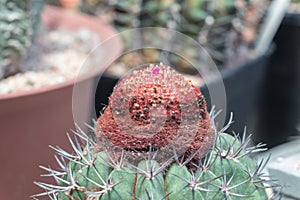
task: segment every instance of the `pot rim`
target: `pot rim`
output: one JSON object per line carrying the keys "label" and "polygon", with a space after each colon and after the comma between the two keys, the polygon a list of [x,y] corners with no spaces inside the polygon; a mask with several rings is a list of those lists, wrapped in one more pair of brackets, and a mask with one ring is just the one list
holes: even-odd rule
{"label": "pot rim", "polygon": [[276,47],[275,43],[271,43],[271,44],[268,48],[268,49],[265,53],[261,55],[257,55],[252,58],[249,59],[244,62],[237,65],[232,68],[228,68],[221,70],[220,71],[222,75],[223,79],[223,80],[228,78],[229,77],[233,75],[231,74],[235,74],[241,70],[243,70],[243,68],[253,66],[255,62],[256,63],[262,62],[264,60],[269,58],[274,52],[276,48]]}
{"label": "pot rim", "polygon": [[286,25],[291,26],[300,26],[300,13],[296,12],[287,12],[284,17],[281,25],[288,26]]}

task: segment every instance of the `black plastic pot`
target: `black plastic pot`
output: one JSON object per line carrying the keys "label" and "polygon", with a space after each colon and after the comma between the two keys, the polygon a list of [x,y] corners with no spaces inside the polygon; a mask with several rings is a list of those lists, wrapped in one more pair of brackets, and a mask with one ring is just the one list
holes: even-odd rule
{"label": "black plastic pot", "polygon": [[[232,125],[229,131],[243,132],[245,126],[248,126],[250,122],[250,117],[254,109],[254,102],[256,101],[258,92],[261,86],[262,80],[265,74],[265,70],[268,64],[269,57],[273,51],[273,48],[271,48],[265,55],[257,57],[256,59],[251,60],[244,64],[236,67],[232,69],[225,70],[221,72],[223,79],[225,87],[227,99],[227,105],[226,122],[229,118],[230,112],[234,112],[234,118],[236,122]],[[112,77],[104,74],[99,81],[97,87],[95,98],[95,112],[97,113],[97,117],[99,117],[101,111],[104,106],[108,104],[108,97],[113,90],[113,88],[118,81],[118,77]],[[210,97],[206,84],[200,88],[203,94],[207,97]],[[209,83],[211,88],[218,85],[218,81],[214,81],[216,82]],[[209,98],[207,98],[208,108],[210,111],[211,106]]]}
{"label": "black plastic pot", "polygon": [[[233,130],[236,133],[243,133],[245,126],[250,134],[255,134],[255,130],[253,130],[251,126],[253,119],[257,117],[255,112],[253,111],[257,109],[258,96],[261,91],[261,87],[265,76],[266,69],[268,65],[270,57],[274,51],[275,46],[273,44],[265,54],[254,59],[250,60],[242,65],[238,66],[234,68],[221,71],[225,88],[227,101],[227,108],[225,122],[229,120],[231,112],[233,115],[234,122],[228,130],[228,133],[232,133]],[[208,96],[207,86],[203,86],[201,89],[202,93],[206,96]],[[209,99],[207,100],[209,110],[211,107]],[[217,84],[216,82],[211,84]]]}
{"label": "black plastic pot", "polygon": [[99,82],[96,83],[97,86],[95,96],[95,111],[97,118],[101,115],[101,112],[106,105],[108,105],[108,98],[112,92],[114,87],[117,83],[119,81],[119,77],[111,76],[104,73],[101,77],[99,81],[98,81],[98,77],[94,80]]}
{"label": "black plastic pot", "polygon": [[300,135],[298,130],[297,132],[297,126],[299,126],[300,120],[300,14],[287,14],[284,19],[274,39],[274,41],[277,47],[271,58],[270,63],[267,69],[267,75],[263,85],[263,91],[260,98],[258,113],[259,117],[256,122],[256,131],[259,133],[254,137],[255,141],[262,141],[266,143],[271,147],[282,143],[288,140],[292,136]]}

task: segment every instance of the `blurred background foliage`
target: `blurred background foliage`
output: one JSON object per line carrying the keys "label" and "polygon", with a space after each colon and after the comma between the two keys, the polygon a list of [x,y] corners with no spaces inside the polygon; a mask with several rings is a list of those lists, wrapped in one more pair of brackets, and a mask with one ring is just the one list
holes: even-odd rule
{"label": "blurred background foliage", "polygon": [[[199,42],[208,52],[220,69],[232,68],[243,63],[254,55],[253,51],[253,47],[259,34],[260,27],[262,23],[270,2],[269,0],[150,0],[130,0],[126,1],[108,0],[81,0],[75,8],[79,11],[96,16],[111,24],[119,31],[123,31],[128,29],[146,27],[162,27],[176,30],[185,34]],[[197,60],[198,53],[189,48],[187,53],[188,57],[184,59],[176,55],[169,54],[164,58],[167,55],[155,50],[143,50],[137,53],[138,58],[134,58],[130,55],[123,57],[123,62],[129,65],[133,65],[141,63],[162,61],[167,60],[174,65],[180,65],[180,71],[191,74],[196,73],[194,69],[189,64],[186,60]],[[48,0],[48,4],[61,5],[61,2],[72,0]],[[125,38],[125,51],[132,43],[132,38]],[[146,37],[135,37],[134,42],[140,42]]]}

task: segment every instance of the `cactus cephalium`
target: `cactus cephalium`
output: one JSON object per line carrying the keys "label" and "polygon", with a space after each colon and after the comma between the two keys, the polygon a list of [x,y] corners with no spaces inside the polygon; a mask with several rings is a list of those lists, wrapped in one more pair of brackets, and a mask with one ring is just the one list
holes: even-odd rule
{"label": "cactus cephalium", "polygon": [[59,153],[56,158],[61,170],[55,170],[43,167],[56,181],[58,185],[36,182],[46,192],[33,196],[37,198],[43,195],[47,195],[52,199],[69,199],[84,200],[88,199],[103,200],[109,199],[114,200],[122,199],[127,200],[159,200],[166,199],[171,200],[194,199],[268,199],[265,188],[277,185],[262,173],[267,160],[256,163],[250,158],[250,154],[264,149],[264,144],[259,144],[252,147],[247,147],[251,139],[244,134],[241,138],[237,135],[232,136],[224,132],[229,126],[232,120],[221,130],[217,132],[213,124],[214,112],[208,114],[204,98],[199,90],[173,70],[160,64],[159,66],[150,65],[149,67],[138,70],[121,80],[115,88],[110,98],[109,104],[97,121],[95,127],[90,127],[95,133],[90,137],[79,128],[73,139],[68,135],[72,147],[75,154],[70,154],[58,147],[51,147]]}
{"label": "cactus cephalium", "polygon": [[18,72],[19,64],[27,49],[31,43],[37,29],[38,23],[39,23],[40,13],[42,7],[43,1],[41,0],[0,0],[0,62],[0,79],[15,73]]}

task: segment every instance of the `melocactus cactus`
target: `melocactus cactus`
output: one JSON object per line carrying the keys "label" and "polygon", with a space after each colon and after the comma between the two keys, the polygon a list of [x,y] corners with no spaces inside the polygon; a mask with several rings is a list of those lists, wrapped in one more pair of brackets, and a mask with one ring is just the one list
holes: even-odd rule
{"label": "melocactus cactus", "polygon": [[268,199],[265,188],[275,186],[271,180],[262,173],[266,161],[256,163],[248,156],[252,153],[263,150],[264,144],[259,144],[253,147],[247,147],[251,137],[234,135],[234,137],[223,132],[230,126],[231,120],[221,131],[216,132],[212,121],[215,113],[208,114],[204,98],[199,90],[169,67],[164,67],[162,64],[158,66],[153,65],[136,71],[119,82],[110,98],[108,107],[104,111],[96,123],[95,128],[91,127],[94,133],[92,138],[79,129],[75,132],[73,140],[68,136],[75,154],[71,154],[57,147],[53,147],[58,153],[57,161],[61,169],[55,170],[43,167],[56,181],[57,185],[39,182],[35,183],[46,191],[33,197],[37,198],[43,195],[47,195],[52,199],[66,199],[85,200],[89,199],[102,200],[110,199],[115,200],[160,200],[164,199],[168,200],[223,199]]}

